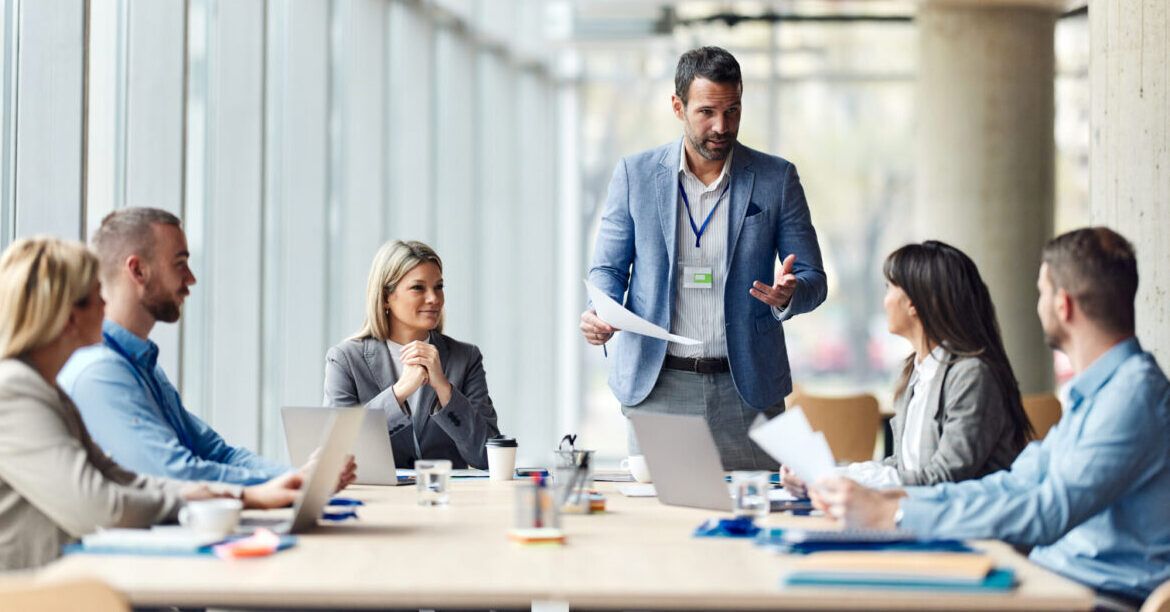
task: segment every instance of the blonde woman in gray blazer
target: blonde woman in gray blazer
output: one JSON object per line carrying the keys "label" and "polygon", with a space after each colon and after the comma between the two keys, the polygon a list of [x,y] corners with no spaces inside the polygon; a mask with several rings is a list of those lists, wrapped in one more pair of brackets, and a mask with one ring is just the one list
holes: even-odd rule
{"label": "blonde woman in gray blazer", "polygon": [[330,406],[362,405],[385,414],[396,466],[411,467],[416,459],[450,459],[455,467],[487,468],[485,441],[499,434],[496,414],[489,395],[481,354],[476,346],[442,335],[444,298],[441,260],[431,247],[416,241],[393,241],[382,246],[375,256],[368,280],[365,323],[359,333],[331,348],[326,356],[323,404]]}
{"label": "blonde woman in gray blazer", "polygon": [[[890,332],[909,339],[915,351],[907,358],[895,392],[895,415],[892,422],[894,454],[880,462],[854,463],[842,469],[843,474],[871,487],[928,485],[974,479],[1008,467],[1031,438],[1032,430],[1023,408],[1018,386],[1005,352],[990,295],[974,263],[963,252],[937,240],[903,246],[887,258],[883,271],[888,287],[883,303]],[[806,485],[786,469],[781,474],[789,492],[804,496]]]}
{"label": "blonde woman in gray blazer", "polygon": [[118,466],[92,440],[76,407],[55,382],[59,370],[78,347],[100,342],[104,303],[100,293],[97,258],[82,245],[46,237],[15,241],[0,258],[0,571],[38,567],[60,556],[62,546],[102,527],[144,527],[173,519],[187,500],[234,496],[242,498],[247,507],[278,507],[294,502],[301,477],[295,473],[246,489],[237,486],[185,482],[137,475]]}

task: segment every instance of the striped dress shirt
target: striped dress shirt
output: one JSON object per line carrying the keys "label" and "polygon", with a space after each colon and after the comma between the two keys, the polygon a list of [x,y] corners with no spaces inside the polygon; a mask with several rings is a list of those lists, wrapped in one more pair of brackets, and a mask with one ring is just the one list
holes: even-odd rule
{"label": "striped dress shirt", "polygon": [[[702,344],[692,346],[669,342],[667,350],[670,355],[691,358],[723,358],[727,356],[727,346],[725,330],[724,289],[730,195],[729,186],[731,179],[732,151],[725,160],[721,174],[712,184],[706,185],[691,171],[687,163],[685,144],[682,144],[678,176],[690,205],[690,215],[697,227],[701,227],[708,214],[714,209],[714,213],[702,236],[699,247],[681,195],[676,195],[677,221],[676,295],[671,315],[671,333],[700,340]],[[709,267],[714,275],[711,289],[685,288],[683,269],[688,266]]]}

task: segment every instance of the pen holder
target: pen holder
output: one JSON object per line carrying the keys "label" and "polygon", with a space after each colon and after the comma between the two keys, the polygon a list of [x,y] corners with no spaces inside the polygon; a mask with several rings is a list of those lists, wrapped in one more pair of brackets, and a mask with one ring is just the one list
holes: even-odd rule
{"label": "pen holder", "polygon": [[558,506],[555,502],[552,489],[543,478],[538,476],[527,482],[523,482],[515,490],[515,529],[537,529],[560,528],[560,515]]}
{"label": "pen holder", "polygon": [[555,468],[556,500],[562,511],[570,513],[590,513],[590,493],[593,484],[592,477],[592,457],[594,450],[556,450],[555,454],[557,459],[557,464]]}

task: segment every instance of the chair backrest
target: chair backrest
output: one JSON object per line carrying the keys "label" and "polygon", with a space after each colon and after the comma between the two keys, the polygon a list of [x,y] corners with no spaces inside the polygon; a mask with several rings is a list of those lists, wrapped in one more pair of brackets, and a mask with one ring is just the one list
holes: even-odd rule
{"label": "chair backrest", "polygon": [[838,397],[820,396],[803,393],[792,397],[789,405],[801,407],[814,430],[823,432],[836,460],[854,462],[872,460],[881,423],[878,400],[872,394],[864,394]]}
{"label": "chair backrest", "polygon": [[1140,612],[1170,612],[1170,580],[1164,582],[1156,589],[1150,595],[1140,609]]}
{"label": "chair backrest", "polygon": [[120,594],[102,582],[88,579],[56,583],[38,583],[24,580],[0,581],[0,608],[7,610],[18,610],[30,612],[73,612],[77,610],[85,610],[89,612],[128,612],[130,608],[128,601]]}
{"label": "chair backrest", "polygon": [[1035,432],[1035,440],[1042,440],[1048,432],[1060,419],[1062,415],[1062,407],[1057,397],[1049,392],[1039,394],[1029,394],[1022,397],[1023,408]]}

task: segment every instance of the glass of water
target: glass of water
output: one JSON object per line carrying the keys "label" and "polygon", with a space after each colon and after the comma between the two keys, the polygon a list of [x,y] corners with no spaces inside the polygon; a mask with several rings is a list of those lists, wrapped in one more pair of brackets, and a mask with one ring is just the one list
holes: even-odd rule
{"label": "glass of water", "polygon": [[437,506],[446,505],[449,500],[448,487],[452,469],[452,461],[443,459],[433,460],[420,459],[415,462],[417,493],[418,491],[418,504],[425,506]]}
{"label": "glass of water", "polygon": [[731,475],[734,504],[734,513],[736,517],[765,518],[770,513],[770,502],[768,496],[770,472],[764,471],[733,471]]}

